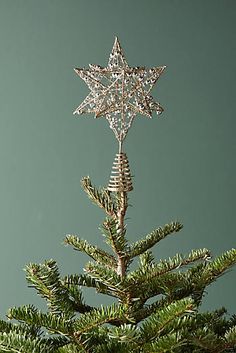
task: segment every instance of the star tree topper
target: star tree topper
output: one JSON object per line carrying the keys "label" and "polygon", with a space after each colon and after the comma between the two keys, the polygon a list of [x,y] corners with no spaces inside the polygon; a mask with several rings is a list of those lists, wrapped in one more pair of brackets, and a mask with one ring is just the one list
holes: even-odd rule
{"label": "star tree topper", "polygon": [[110,126],[119,142],[121,152],[122,144],[132,124],[134,118],[138,113],[151,118],[153,112],[160,114],[163,110],[159,103],[155,102],[153,98],[150,94],[152,88],[167,66],[155,67],[148,69],[144,67],[129,67],[117,37],[116,38],[108,62],[108,66],[104,68],[98,65],[94,65],[90,64],[88,69],[84,69],[76,68],[75,71],[85,82],[88,86],[90,90],[89,94],[74,112],[74,114],[95,113],[95,118],[104,117],[108,120]]}

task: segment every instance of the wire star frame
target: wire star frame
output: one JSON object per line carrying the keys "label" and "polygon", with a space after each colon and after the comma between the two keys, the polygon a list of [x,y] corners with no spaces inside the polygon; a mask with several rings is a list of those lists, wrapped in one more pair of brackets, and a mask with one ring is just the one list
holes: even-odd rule
{"label": "wire star frame", "polygon": [[117,37],[116,38],[109,59],[107,68],[102,67],[98,65],[90,64],[88,69],[84,69],[76,68],[75,71],[85,82],[89,86],[90,92],[84,100],[74,112],[74,114],[81,114],[94,113],[96,118],[105,117],[108,121],[111,129],[112,129],[119,144],[119,152],[116,156],[113,166],[113,175],[110,180],[108,190],[117,192],[122,191],[128,191],[132,190],[132,184],[127,157],[123,150],[123,143],[136,115],[140,114],[152,119],[153,111],[159,115],[164,110],[157,101],[156,103],[150,93],[150,92],[158,79],[163,72],[166,66],[155,67],[148,69],[144,67],[129,67]]}

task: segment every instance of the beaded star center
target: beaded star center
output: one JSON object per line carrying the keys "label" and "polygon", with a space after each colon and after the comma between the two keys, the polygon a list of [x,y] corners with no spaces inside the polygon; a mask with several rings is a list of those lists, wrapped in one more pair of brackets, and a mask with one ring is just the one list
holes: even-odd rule
{"label": "beaded star center", "polygon": [[94,65],[90,64],[88,69],[84,69],[76,68],[75,71],[85,82],[89,86],[90,92],[84,100],[74,112],[74,114],[95,113],[95,118],[104,117],[108,120],[110,127],[113,131],[118,141],[122,144],[129,130],[136,115],[140,114],[151,118],[153,112],[160,114],[163,110],[159,103],[154,101],[153,97],[149,94],[152,88],[164,70],[166,66],[156,67],[148,69],[144,67],[129,67],[117,37],[115,40],[109,59],[107,68],[102,67],[98,65]]}

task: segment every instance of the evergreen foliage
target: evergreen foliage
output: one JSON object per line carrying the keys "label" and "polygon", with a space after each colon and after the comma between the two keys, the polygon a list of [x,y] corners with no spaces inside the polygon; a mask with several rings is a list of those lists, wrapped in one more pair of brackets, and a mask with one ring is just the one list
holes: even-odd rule
{"label": "evergreen foliage", "polygon": [[[128,206],[127,193],[112,193],[105,189],[97,189],[91,184],[91,180],[87,177],[82,180],[82,185],[91,200],[105,211],[106,217],[102,225],[101,230],[110,252],[104,250],[75,235],[67,235],[64,243],[71,246],[77,251],[82,252],[89,256],[90,260],[85,267],[85,273],[69,275],[61,278],[57,264],[53,259],[40,264],[29,264],[26,268],[26,277],[28,282],[47,303],[48,311],[44,313],[31,305],[11,308],[7,314],[9,321],[0,320],[0,352],[31,353],[169,353],[225,353],[236,352],[236,316],[228,317],[225,309],[203,313],[199,310],[206,288],[236,263],[236,249],[231,249],[213,260],[208,249],[196,249],[186,255],[178,254],[171,258],[155,261],[151,250],[160,241],[182,229],[182,223],[173,222],[158,228],[134,243],[129,244],[126,239],[126,228],[122,221]],[[83,295],[83,287],[95,289],[97,293],[113,297],[114,305],[95,307],[85,302]],[[131,270],[130,265],[134,262]]]}

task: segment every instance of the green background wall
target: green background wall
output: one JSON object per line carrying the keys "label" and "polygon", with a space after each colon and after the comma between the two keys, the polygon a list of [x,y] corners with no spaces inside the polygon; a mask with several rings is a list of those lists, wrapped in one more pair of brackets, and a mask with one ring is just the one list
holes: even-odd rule
{"label": "green background wall", "polygon": [[[171,256],[178,252],[187,253],[191,248],[209,247],[215,255],[235,246],[235,201],[236,197],[235,136],[236,121],[235,116],[236,43],[235,38],[236,20],[236,0],[98,0],[0,0],[0,254],[0,312],[3,316],[9,306],[31,303],[44,307],[41,301],[25,282],[23,267],[30,262],[41,262],[52,257],[57,260],[63,274],[82,271],[86,257],[61,244],[66,233],[75,233],[97,244],[102,242],[98,227],[104,217],[102,211],[91,204],[80,188],[80,178],[89,174],[96,185],[106,185],[117,145],[112,132],[104,119],[94,120],[92,116],[76,118],[71,114],[88,92],[86,85],[73,73],[73,67],[83,67],[91,63],[106,65],[116,34],[119,38],[130,66],[168,66],[152,93],[165,109],[161,118],[147,119],[138,116],[127,138],[126,148],[133,174],[135,190],[129,195],[133,207],[129,209],[128,234],[130,240],[134,240],[158,226],[177,219],[184,223],[184,231],[160,243],[155,252],[157,257]],[[209,288],[203,308],[212,309],[225,305],[231,312],[235,312],[236,272],[235,269]],[[89,303],[103,301],[92,292],[85,292]]]}

